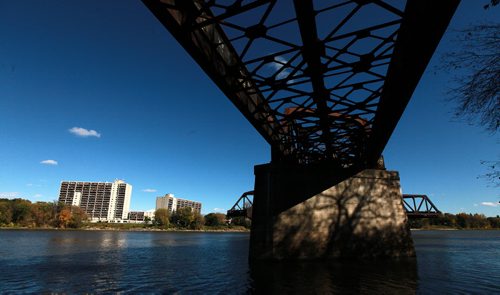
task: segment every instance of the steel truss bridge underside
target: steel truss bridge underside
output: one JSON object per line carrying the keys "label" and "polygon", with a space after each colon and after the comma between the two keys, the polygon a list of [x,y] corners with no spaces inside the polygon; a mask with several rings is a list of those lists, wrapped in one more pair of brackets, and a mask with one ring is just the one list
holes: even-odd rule
{"label": "steel truss bridge underside", "polygon": [[274,0],[142,0],[146,5],[266,140],[271,145],[273,161],[286,161],[299,164],[330,162],[333,168],[342,170],[371,168],[375,166],[413,93],[458,4],[459,0],[392,0],[354,0],[350,1]]}

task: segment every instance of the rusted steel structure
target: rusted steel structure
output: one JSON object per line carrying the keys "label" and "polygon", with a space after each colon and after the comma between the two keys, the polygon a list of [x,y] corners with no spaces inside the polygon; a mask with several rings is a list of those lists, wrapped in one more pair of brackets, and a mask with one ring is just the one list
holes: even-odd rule
{"label": "rusted steel structure", "polygon": [[458,4],[459,0],[410,0],[406,1],[362,0],[331,1],[281,0],[142,0],[145,4],[178,41],[272,147],[272,161],[306,164],[329,161],[332,168],[352,174],[362,169],[375,167],[378,160],[449,22]]}
{"label": "rusted steel structure", "polygon": [[408,217],[411,219],[420,218],[429,218],[438,217],[441,213],[428,197],[427,195],[423,195],[403,194],[403,200],[404,208]]}

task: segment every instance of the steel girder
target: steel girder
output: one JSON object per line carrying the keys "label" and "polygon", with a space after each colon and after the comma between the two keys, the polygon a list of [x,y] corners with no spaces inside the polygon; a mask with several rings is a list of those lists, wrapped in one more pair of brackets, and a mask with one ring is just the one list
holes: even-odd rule
{"label": "steel girder", "polygon": [[142,0],[145,4],[180,43],[272,147],[274,157],[298,163],[330,161],[340,168],[367,168],[374,167],[421,77],[460,0],[410,0],[406,1],[374,0],[317,1],[305,0]]}
{"label": "steel girder", "polygon": [[441,213],[428,197],[427,195],[419,195],[403,194],[403,205],[406,213],[409,218],[427,218],[438,217]]}
{"label": "steel girder", "polygon": [[[252,219],[252,214],[253,202],[252,200],[254,195],[254,191],[249,191],[242,194],[242,195],[235,203],[227,212],[226,215],[228,218],[239,217],[245,217],[251,219]],[[249,198],[249,196],[252,196],[252,199]]]}

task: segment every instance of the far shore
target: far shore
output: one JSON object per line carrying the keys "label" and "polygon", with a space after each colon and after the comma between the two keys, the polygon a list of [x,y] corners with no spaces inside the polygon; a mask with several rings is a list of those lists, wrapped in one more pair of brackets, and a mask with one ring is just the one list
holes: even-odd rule
{"label": "far shore", "polygon": [[121,231],[128,232],[126,231],[139,232],[200,232],[211,233],[209,232],[218,233],[224,232],[231,233],[245,233],[250,232],[250,229],[233,228],[205,229],[195,230],[191,229],[187,229],[169,228],[165,229],[157,228],[150,228],[134,227],[130,228],[108,227],[96,227],[88,226],[90,227],[75,228],[71,228],[33,227],[0,227],[0,230],[17,230],[50,231]]}
{"label": "far shore", "polygon": [[489,229],[467,229],[449,228],[412,228],[409,230],[414,231],[449,231],[466,230],[491,230]]}
{"label": "far shore", "polygon": [[[19,226],[10,227],[0,226],[0,230],[24,230],[45,231],[43,230],[52,231],[121,231],[128,232],[126,231],[139,232],[200,232],[211,233],[209,232],[218,233],[224,232],[231,233],[249,233],[251,229],[243,228],[217,228],[211,229],[209,228],[196,230],[192,229],[168,228],[164,229],[151,227],[147,228],[141,227],[129,227],[131,228],[115,227],[111,226],[107,227],[102,227],[88,226],[80,228],[64,228],[42,227],[17,227]],[[472,231],[483,230],[487,231],[494,230],[500,230],[500,229],[496,228],[485,229],[473,228],[464,229],[460,228],[411,228],[410,231],[453,231],[474,230]]]}

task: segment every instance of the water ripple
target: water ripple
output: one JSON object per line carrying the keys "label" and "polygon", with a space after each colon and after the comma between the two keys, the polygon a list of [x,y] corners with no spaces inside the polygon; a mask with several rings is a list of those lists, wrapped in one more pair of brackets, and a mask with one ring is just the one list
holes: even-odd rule
{"label": "water ripple", "polygon": [[418,260],[396,263],[383,262],[371,263],[321,263],[313,262],[248,264],[248,234],[230,233],[105,232],[53,231],[0,231],[0,293],[110,293],[133,294],[299,294],[394,294],[465,293],[500,294],[500,231],[413,232]]}

